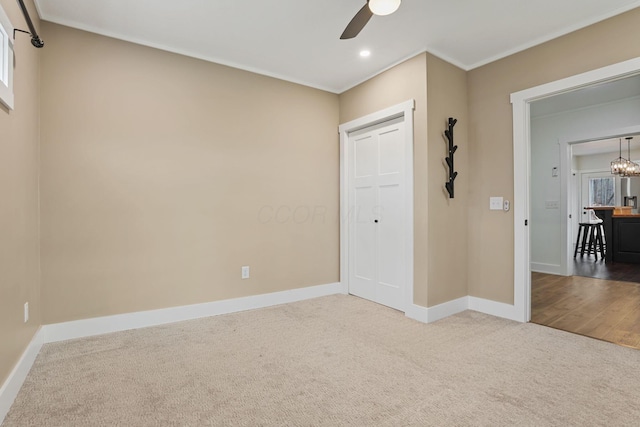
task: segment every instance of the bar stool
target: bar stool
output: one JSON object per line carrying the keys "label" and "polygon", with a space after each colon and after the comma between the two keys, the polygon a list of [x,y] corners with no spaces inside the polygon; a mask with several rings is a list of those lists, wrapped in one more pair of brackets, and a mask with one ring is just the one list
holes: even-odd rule
{"label": "bar stool", "polygon": [[598,251],[603,259],[605,258],[605,245],[603,240],[604,232],[602,222],[597,224],[592,224],[591,231],[591,235],[589,239],[588,253],[589,255],[594,254],[597,261],[598,257]]}
{"label": "bar stool", "polygon": [[574,254],[574,258],[576,258],[579,251],[582,258],[585,254],[589,255],[593,254],[598,260],[598,251],[603,259],[605,258],[605,243],[603,239],[604,233],[602,222],[596,223],[586,222],[588,223],[579,223],[579,227]]}
{"label": "bar stool", "polygon": [[574,256],[574,260],[577,256],[579,250],[581,257],[584,255],[587,243],[591,234],[591,229],[592,225],[589,223],[579,223],[579,228],[575,245]]}

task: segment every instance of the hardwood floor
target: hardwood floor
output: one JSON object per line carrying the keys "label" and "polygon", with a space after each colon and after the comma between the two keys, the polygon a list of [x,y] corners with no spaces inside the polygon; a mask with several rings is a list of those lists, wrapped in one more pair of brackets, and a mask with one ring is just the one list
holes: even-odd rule
{"label": "hardwood floor", "polygon": [[577,276],[559,276],[533,272],[532,277],[532,322],[634,348],[640,349],[640,284],[636,283]]}
{"label": "hardwood floor", "polygon": [[574,275],[611,280],[626,281],[640,283],[640,264],[613,263],[606,263],[601,259],[597,260],[592,256],[588,256],[582,257],[578,256],[574,261]]}

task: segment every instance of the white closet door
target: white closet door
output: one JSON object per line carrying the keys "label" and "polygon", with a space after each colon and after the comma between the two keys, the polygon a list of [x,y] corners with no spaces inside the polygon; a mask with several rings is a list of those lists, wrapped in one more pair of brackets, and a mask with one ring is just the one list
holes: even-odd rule
{"label": "white closet door", "polygon": [[404,233],[405,227],[405,201],[404,174],[405,162],[404,127],[403,119],[399,118],[352,133],[349,137],[349,158],[351,162],[349,181],[349,293],[393,308],[404,310],[405,274],[404,275],[405,255]]}

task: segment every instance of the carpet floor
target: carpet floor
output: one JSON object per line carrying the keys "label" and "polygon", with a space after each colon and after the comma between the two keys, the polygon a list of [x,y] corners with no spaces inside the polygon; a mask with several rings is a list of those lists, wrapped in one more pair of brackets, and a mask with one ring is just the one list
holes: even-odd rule
{"label": "carpet floor", "polygon": [[352,296],[336,295],[281,306],[44,345],[2,427],[25,426],[421,426],[495,426],[638,425],[640,418],[640,351],[533,324],[522,324],[469,311],[427,325],[408,319],[401,313]]}

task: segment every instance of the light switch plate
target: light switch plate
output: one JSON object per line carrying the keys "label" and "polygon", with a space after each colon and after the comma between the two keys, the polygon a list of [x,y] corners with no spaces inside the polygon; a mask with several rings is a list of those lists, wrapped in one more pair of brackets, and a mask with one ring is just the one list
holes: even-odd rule
{"label": "light switch plate", "polygon": [[490,210],[503,210],[503,197],[490,197]]}

